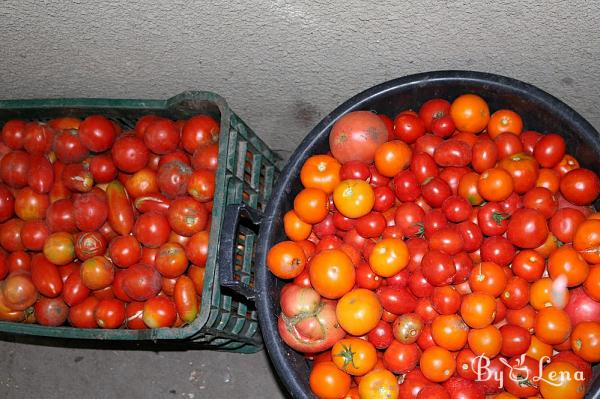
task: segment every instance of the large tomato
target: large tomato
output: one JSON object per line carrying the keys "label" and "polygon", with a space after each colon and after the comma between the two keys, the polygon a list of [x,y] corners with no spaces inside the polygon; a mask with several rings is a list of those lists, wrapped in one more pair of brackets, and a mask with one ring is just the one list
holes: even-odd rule
{"label": "large tomato", "polygon": [[543,244],[547,239],[549,232],[545,217],[541,212],[534,209],[523,208],[516,211],[510,218],[507,228],[507,237],[513,244],[523,248],[535,248]]}
{"label": "large tomato", "polygon": [[167,154],[174,151],[179,144],[180,136],[179,132],[174,122],[165,118],[157,118],[150,123],[145,129],[143,138],[145,146],[151,151],[156,154]]}
{"label": "large tomato", "polygon": [[600,180],[594,171],[582,168],[574,169],[563,176],[560,181],[560,190],[565,199],[576,205],[589,205],[597,198],[600,193]]}
{"label": "large tomato", "polygon": [[584,397],[586,389],[586,383],[580,375],[583,373],[570,363],[559,361],[554,361],[544,368],[540,385],[540,392],[545,399],[580,399]]}
{"label": "large tomato", "polygon": [[344,180],[335,189],[333,193],[333,198],[336,209],[345,216],[351,218],[358,218],[367,214],[373,209],[375,198],[374,192],[371,186],[363,180]]}
{"label": "large tomato", "polygon": [[284,342],[297,351],[308,353],[317,353],[328,349],[345,336],[345,332],[338,323],[336,316],[335,302],[321,299],[320,295],[314,290],[310,288],[304,288],[291,284],[282,288],[280,301],[282,312],[278,320],[278,330]]}
{"label": "large tomato", "polygon": [[210,116],[204,115],[197,115],[188,119],[183,126],[182,131],[181,140],[183,147],[188,153],[192,154],[201,146],[210,145],[213,143],[218,141],[218,136],[220,132],[220,127],[218,122]]}
{"label": "large tomato", "polygon": [[134,173],[145,167],[149,159],[149,152],[143,141],[133,135],[124,135],[116,140],[111,150],[112,158],[116,167],[121,170],[127,173]]}
{"label": "large tomato", "polygon": [[355,111],[347,114],[338,119],[333,126],[329,138],[329,144],[332,154],[339,162],[344,163],[348,161],[356,160],[368,163],[372,162],[377,148],[387,140],[388,133],[385,123],[374,113],[367,111]]}

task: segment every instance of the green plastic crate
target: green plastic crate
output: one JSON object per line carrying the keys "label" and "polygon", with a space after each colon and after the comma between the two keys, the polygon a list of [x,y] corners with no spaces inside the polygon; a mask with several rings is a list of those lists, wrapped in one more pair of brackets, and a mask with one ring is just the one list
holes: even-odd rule
{"label": "green plastic crate", "polygon": [[[219,162],[217,173],[209,248],[200,313],[192,324],[179,328],[168,328],[137,330],[125,330],[83,329],[68,327],[49,327],[0,321],[0,333],[19,334],[64,338],[104,340],[127,340],[136,341],[181,340],[192,341],[203,347],[222,350],[250,353],[262,349],[262,343],[253,300],[254,270],[253,256],[256,237],[256,224],[244,216],[257,214],[264,210],[274,182],[279,172],[278,164],[281,160],[228,106],[223,98],[211,92],[189,91],[166,100],[109,99],[62,99],[0,100],[0,124],[15,118],[27,120],[47,120],[61,116],[85,117],[94,114],[101,114],[120,123],[123,128],[133,128],[138,118],[144,115],[151,114],[177,119],[185,119],[197,114],[208,114],[220,121]],[[227,223],[223,223],[227,210],[230,217]],[[229,281],[221,281],[220,275],[224,276]],[[230,259],[226,265],[222,259]]]}

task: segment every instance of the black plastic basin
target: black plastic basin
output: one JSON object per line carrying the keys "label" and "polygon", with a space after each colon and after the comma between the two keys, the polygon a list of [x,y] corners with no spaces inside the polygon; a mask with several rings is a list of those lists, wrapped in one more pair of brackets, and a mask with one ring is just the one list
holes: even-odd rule
{"label": "black plastic basin", "polygon": [[[409,108],[416,109],[427,100],[438,96],[450,100],[463,93],[475,93],[485,98],[492,110],[507,108],[514,110],[523,117],[525,128],[545,132],[555,132],[563,135],[568,145],[568,152],[576,157],[582,165],[600,174],[600,137],[597,131],[580,115],[567,105],[549,94],[529,84],[506,77],[484,73],[464,71],[439,71],[408,76],[377,85],[355,96],[344,103],[327,116],[311,131],[291,157],[276,184],[261,224],[257,255],[257,302],[260,324],[266,349],[283,383],[293,398],[314,398],[309,387],[309,365],[303,356],[285,345],[280,338],[277,329],[277,316],[280,312],[279,301],[279,291],[284,282],[274,277],[266,268],[265,261],[268,249],[276,243],[285,239],[282,218],[283,214],[292,208],[294,196],[301,190],[300,169],[309,156],[328,152],[328,134],[335,121],[348,112],[358,110],[372,110],[392,117],[400,111]],[[600,379],[597,375],[586,398],[600,399]]]}

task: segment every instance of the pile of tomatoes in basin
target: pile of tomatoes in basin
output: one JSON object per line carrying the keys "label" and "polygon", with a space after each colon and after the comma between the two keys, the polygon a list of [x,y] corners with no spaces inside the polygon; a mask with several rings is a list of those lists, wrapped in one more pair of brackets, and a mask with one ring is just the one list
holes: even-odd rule
{"label": "pile of tomatoes in basin", "polygon": [[0,320],[42,324],[46,326],[70,325],[79,328],[124,328],[137,329],[181,326],[193,321],[198,314],[202,292],[217,164],[219,123],[209,116],[201,115],[178,121],[152,115],[140,117],[132,131],[125,131],[116,123],[103,116],[93,115],[82,120],[68,117],[54,119],[47,122],[10,120],[3,125],[0,149]]}
{"label": "pile of tomatoes in basin", "polygon": [[278,278],[290,280],[281,290],[278,330],[285,343],[311,360],[310,387],[319,398],[509,398],[542,397],[546,399],[582,398],[591,380],[591,364],[600,361],[600,216],[591,206],[600,193],[600,178],[567,153],[564,139],[559,134],[525,131],[521,116],[508,109],[490,110],[484,98],[467,93],[452,100],[430,99],[417,112],[407,109],[393,119],[366,111],[348,112],[333,125],[329,139],[330,153],[311,156],[302,167],[300,177],[303,186],[283,220],[287,239],[270,248],[266,265]]}

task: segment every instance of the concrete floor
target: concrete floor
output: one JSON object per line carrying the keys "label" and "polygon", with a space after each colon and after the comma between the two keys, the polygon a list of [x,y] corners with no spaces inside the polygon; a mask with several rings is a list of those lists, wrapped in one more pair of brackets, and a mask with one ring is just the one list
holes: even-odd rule
{"label": "concrete floor", "polygon": [[130,398],[181,398],[186,399],[211,398],[272,398],[276,399],[285,397],[270,367],[266,352],[246,355],[202,350],[142,350],[107,347],[100,349],[90,348],[90,344],[75,343],[76,347],[72,341],[49,341],[38,338],[19,338],[16,343],[14,338],[0,337],[0,398],[17,399],[38,397],[46,399],[91,398],[97,399]]}

